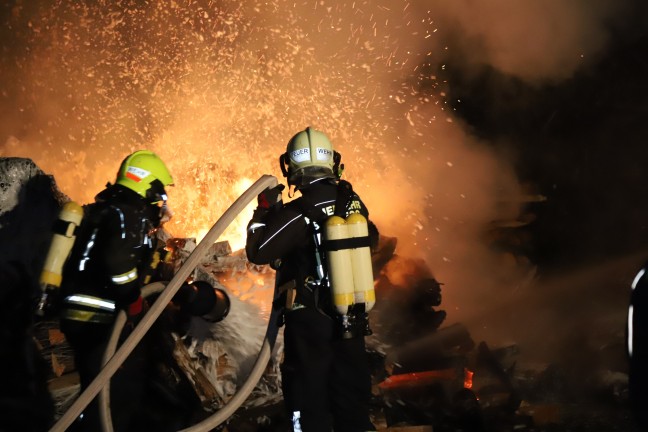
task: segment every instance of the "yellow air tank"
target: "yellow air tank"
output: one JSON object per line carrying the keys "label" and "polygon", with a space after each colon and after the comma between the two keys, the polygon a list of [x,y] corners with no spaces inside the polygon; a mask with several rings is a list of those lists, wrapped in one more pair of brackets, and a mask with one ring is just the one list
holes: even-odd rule
{"label": "yellow air tank", "polygon": [[68,258],[74,243],[76,237],[75,232],[83,217],[83,210],[80,205],[72,201],[63,205],[58,218],[55,224],[53,236],[39,281],[41,287],[42,295],[37,307],[37,315],[43,316],[49,306],[50,296],[51,292],[60,287],[62,280],[62,272],[64,264]]}
{"label": "yellow air tank", "polygon": [[[365,247],[355,248],[350,250],[351,259],[354,283],[354,299],[356,304],[365,304],[365,312],[370,311],[375,303],[375,294],[370,247]],[[350,238],[368,236],[368,226],[366,218],[359,213],[353,213],[346,218],[346,225]]]}
{"label": "yellow air tank", "polygon": [[[354,303],[354,294],[353,275],[351,259],[351,250],[347,249],[327,251],[327,256],[329,271],[329,276],[334,304],[338,312],[343,315],[347,315],[349,307]],[[346,239],[349,235],[345,219],[337,216],[332,216],[326,220],[325,232],[327,240],[335,240]]]}

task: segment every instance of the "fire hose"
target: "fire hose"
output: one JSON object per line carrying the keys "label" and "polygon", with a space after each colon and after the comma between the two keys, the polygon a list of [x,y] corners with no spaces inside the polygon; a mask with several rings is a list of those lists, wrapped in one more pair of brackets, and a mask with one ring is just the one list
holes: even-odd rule
{"label": "fire hose", "polygon": [[[107,380],[99,394],[99,407],[100,419],[103,432],[110,432],[114,431],[110,406],[110,380]],[[105,366],[115,353],[121,333],[127,321],[127,315],[124,310],[120,310],[113,326],[112,332],[106,347],[101,366]],[[141,290],[141,295],[145,298],[163,291],[167,285],[166,282],[156,282],[144,286]]]}
{"label": "fire hose", "polygon": [[[140,341],[166,307],[178,290],[206,253],[208,248],[214,243],[232,222],[255,197],[265,189],[277,186],[277,179],[270,175],[263,175],[251,186],[228,208],[207,233],[164,289],[137,326],[106,364],[95,378],[50,430],[50,432],[61,432],[66,430],[103,388]],[[248,378],[226,405],[213,415],[193,426],[182,430],[182,432],[202,432],[211,430],[231,416],[247,398],[261,377],[269,360],[278,330],[276,326],[277,314],[273,307],[263,343],[256,361]],[[159,282],[143,287],[145,291],[160,289]]]}

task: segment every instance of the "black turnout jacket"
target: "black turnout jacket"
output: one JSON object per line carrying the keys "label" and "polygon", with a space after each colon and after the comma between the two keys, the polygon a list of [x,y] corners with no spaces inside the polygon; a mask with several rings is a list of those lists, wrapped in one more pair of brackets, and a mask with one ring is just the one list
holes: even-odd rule
{"label": "black turnout jacket", "polygon": [[[246,248],[248,260],[256,264],[269,264],[277,270],[276,285],[279,287],[292,280],[296,282],[297,294],[295,301],[308,306],[308,299],[300,298],[307,278],[317,278],[317,264],[313,231],[313,225],[308,221],[313,220],[322,227],[326,219],[334,214],[338,190],[337,182],[331,179],[321,179],[300,190],[302,196],[290,202],[266,209],[257,208],[248,226]],[[376,245],[378,240],[378,232],[374,224],[370,222],[368,209],[357,194],[353,191],[341,216],[346,217],[352,213],[359,212],[368,219],[369,233],[372,245]],[[328,313],[333,313],[330,292],[318,294],[318,306]]]}
{"label": "black turnout jacket", "polygon": [[[145,276],[150,267],[154,246],[151,234],[155,227],[151,221],[153,209],[136,193],[120,185],[112,185],[97,195],[95,203],[84,206],[84,218],[81,224],[69,259],[64,269],[62,291],[65,297],[63,301],[63,318],[79,321],[102,322],[110,322],[111,304],[114,305],[112,316],[117,309],[126,307],[139,298]],[[107,301],[107,303],[89,301],[86,297],[93,297]]]}

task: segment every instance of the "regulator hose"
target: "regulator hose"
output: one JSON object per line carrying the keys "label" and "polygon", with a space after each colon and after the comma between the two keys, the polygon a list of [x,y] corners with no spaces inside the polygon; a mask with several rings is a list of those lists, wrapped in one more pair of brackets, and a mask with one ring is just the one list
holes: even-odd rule
{"label": "regulator hose", "polygon": [[[238,198],[223,214],[212,227],[190,255],[133,331],[106,364],[90,384],[75,401],[61,418],[51,427],[50,432],[61,432],[66,430],[81,413],[104,386],[141,340],[190,274],[206,254],[207,250],[220,236],[232,222],[257,195],[267,188],[271,188],[277,185],[277,179],[270,175],[263,175]],[[184,430],[195,432],[209,430],[222,422],[242,404],[253,389],[263,372],[271,353],[275,341],[268,338],[276,337],[277,329],[270,329],[277,323],[272,313],[265,339],[253,370],[248,379],[225,407],[212,416],[192,427]],[[257,374],[256,381],[250,383]],[[259,364],[265,357],[265,363]]]}

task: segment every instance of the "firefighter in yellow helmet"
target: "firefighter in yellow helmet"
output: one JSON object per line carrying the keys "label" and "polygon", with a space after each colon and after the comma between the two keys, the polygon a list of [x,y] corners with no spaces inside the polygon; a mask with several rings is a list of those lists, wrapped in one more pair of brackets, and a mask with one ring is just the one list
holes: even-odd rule
{"label": "firefighter in yellow helmet", "polygon": [[[284,360],[282,366],[282,382],[285,405],[295,431],[311,432],[370,431],[375,429],[369,418],[369,403],[371,395],[371,382],[364,338],[368,329],[362,311],[351,311],[352,305],[338,304],[333,295],[325,244],[322,240],[324,227],[330,217],[336,216],[342,220],[353,213],[368,219],[368,210],[349,183],[340,179],[342,169],[340,155],[334,149],[328,137],[322,132],[309,127],[293,136],[280,160],[282,170],[289,186],[301,193],[301,197],[285,204],[282,200],[283,185],[263,191],[258,198],[258,205],[248,226],[246,249],[248,259],[255,264],[269,264],[276,269],[276,286],[280,289],[294,282],[295,288],[284,293],[286,300],[284,340]],[[378,231],[370,221],[365,247],[377,245]],[[356,318],[345,321],[341,318],[348,312]]]}
{"label": "firefighter in yellow helmet", "polygon": [[[133,326],[142,315],[146,306],[140,292],[151,266],[155,245],[153,233],[170,214],[167,205],[166,188],[173,185],[173,179],[163,161],[154,152],[143,150],[131,154],[122,161],[114,184],[110,184],[94,198],[96,202],[83,206],[84,215],[72,250],[63,270],[61,312],[61,327],[74,351],[76,366],[80,376],[82,390],[90,384],[101,368],[101,361],[117,312],[121,309],[126,310],[130,322]],[[129,421],[138,409],[138,400],[144,393],[144,380],[141,376],[143,355],[138,355],[137,348],[113,378],[111,404],[114,415],[115,430],[127,430]],[[100,430],[97,405],[95,400],[84,412],[82,419],[72,426],[78,430]]]}

